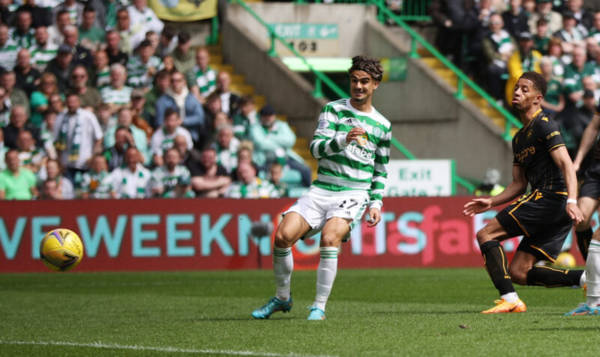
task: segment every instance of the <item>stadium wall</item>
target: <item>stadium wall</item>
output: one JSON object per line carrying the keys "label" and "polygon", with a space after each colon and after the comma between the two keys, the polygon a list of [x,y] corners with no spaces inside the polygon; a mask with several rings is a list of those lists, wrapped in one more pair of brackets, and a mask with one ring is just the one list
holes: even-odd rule
{"label": "stadium wall", "polygon": [[[236,200],[230,199],[195,199],[191,200],[149,199],[150,200],[30,201],[0,202],[0,273],[48,271],[40,260],[39,246],[45,232],[60,227],[77,231],[85,245],[85,256],[76,271],[144,271],[242,269],[271,268],[271,256],[272,236],[250,237],[252,222],[260,221],[277,223],[281,214],[294,202],[290,199]],[[473,218],[461,216],[462,206],[470,197],[386,198],[381,223],[372,229],[364,221],[354,229],[349,242],[343,244],[340,262],[341,268],[464,267],[480,267],[482,262],[475,236],[476,231],[495,215],[494,210]],[[319,259],[318,236],[300,242],[294,246],[295,267],[299,269],[316,269]],[[518,237],[503,243],[509,256],[513,254],[518,244]],[[565,249],[577,250],[571,247],[571,235],[565,244]]]}
{"label": "stadium wall", "polygon": [[[502,131],[467,100],[457,101],[454,96],[454,89],[428,67],[416,59],[409,59],[406,81],[383,82],[375,95],[375,107],[393,122],[393,134],[419,158],[451,158],[456,160],[458,175],[481,180],[487,168],[493,167],[500,170],[503,183],[508,183],[511,177],[512,155],[510,144],[501,138]],[[314,119],[322,103],[311,98],[311,85],[296,73],[290,71],[278,60],[267,56],[265,52],[269,45],[268,34],[261,25],[239,6],[232,5],[228,9],[224,33],[224,50],[227,60],[232,62],[261,92],[266,94],[277,108],[298,128],[298,136],[310,137],[314,128]],[[410,43],[408,35],[400,29],[385,27],[376,20],[375,8],[361,5],[344,5],[312,4],[258,3],[249,5],[268,23],[298,22],[323,23],[337,23],[340,29],[339,57],[349,57],[362,53],[378,57],[398,57],[407,55]],[[400,158],[399,152],[392,150],[392,157]]]}
{"label": "stadium wall", "polygon": [[[258,33],[262,27],[244,9],[237,5],[231,5],[228,9],[225,22],[222,29],[224,58],[227,62],[232,64],[237,71],[244,74],[247,82],[256,88],[257,92],[267,97],[269,102],[278,112],[287,116],[289,122],[297,128],[297,135],[304,137],[312,137],[317,117],[322,107],[327,101],[323,99],[316,99],[312,94],[312,86],[298,74],[288,69],[280,60],[271,57],[267,54],[268,42],[259,40],[260,36],[249,36]],[[264,31],[264,39],[268,38]]]}

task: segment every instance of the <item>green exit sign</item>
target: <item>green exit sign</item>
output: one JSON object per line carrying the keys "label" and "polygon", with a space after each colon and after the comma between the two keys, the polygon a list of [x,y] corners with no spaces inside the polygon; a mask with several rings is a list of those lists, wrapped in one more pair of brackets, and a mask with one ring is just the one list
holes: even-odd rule
{"label": "green exit sign", "polygon": [[337,24],[322,24],[300,23],[275,23],[271,25],[277,35],[285,39],[338,39],[339,35],[338,26]]}

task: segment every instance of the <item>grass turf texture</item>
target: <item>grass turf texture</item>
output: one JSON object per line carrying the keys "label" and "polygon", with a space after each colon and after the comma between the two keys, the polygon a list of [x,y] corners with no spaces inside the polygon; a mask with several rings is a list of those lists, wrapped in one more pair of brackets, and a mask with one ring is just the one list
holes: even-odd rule
{"label": "grass turf texture", "polygon": [[[582,290],[566,288],[517,287],[520,296],[528,304],[529,312],[520,314],[482,315],[480,311],[493,305],[496,293],[484,269],[399,269],[395,270],[340,270],[327,309],[327,321],[311,322],[305,320],[314,295],[315,271],[296,271],[291,282],[295,306],[288,314],[276,313],[268,320],[251,320],[250,312],[267,301],[274,291],[272,271],[135,273],[64,273],[0,275],[0,356],[132,356],[199,355],[269,355],[326,356],[485,355],[495,356],[518,355],[584,355],[597,356],[600,349],[594,342],[600,332],[600,317],[565,317],[561,315],[585,300]],[[33,343],[57,342],[56,346]]]}

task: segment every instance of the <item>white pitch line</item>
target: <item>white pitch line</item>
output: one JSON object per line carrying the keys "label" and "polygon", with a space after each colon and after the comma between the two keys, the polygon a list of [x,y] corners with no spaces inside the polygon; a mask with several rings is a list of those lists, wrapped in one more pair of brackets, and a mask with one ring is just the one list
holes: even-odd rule
{"label": "white pitch line", "polygon": [[202,354],[213,354],[247,356],[285,357],[334,357],[330,355],[312,355],[293,353],[282,354],[278,353],[247,351],[223,350],[201,349],[195,349],[171,347],[163,347],[128,345],[111,344],[99,342],[87,343],[83,343],[59,341],[14,341],[0,340],[0,344],[9,345],[24,345],[47,346],[61,346],[82,347],[104,349],[147,351],[162,352],[179,353]]}

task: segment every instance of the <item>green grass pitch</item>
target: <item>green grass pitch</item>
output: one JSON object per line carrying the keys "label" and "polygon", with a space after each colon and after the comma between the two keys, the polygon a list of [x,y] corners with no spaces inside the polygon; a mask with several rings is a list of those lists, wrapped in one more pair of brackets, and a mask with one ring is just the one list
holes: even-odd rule
{"label": "green grass pitch", "polygon": [[292,283],[294,307],[289,314],[275,313],[270,320],[256,321],[251,319],[250,312],[265,302],[274,292],[272,271],[128,273],[82,273],[0,274],[0,356],[222,356],[527,356],[599,356],[600,347],[595,343],[600,335],[600,317],[562,317],[584,299],[582,290],[566,288],[517,287],[519,294],[528,305],[530,311],[520,314],[482,315],[480,311],[493,305],[496,293],[485,271],[481,269],[430,269],[340,270],[327,309],[327,320],[321,322],[305,321],[315,288],[315,271],[294,272]]}

